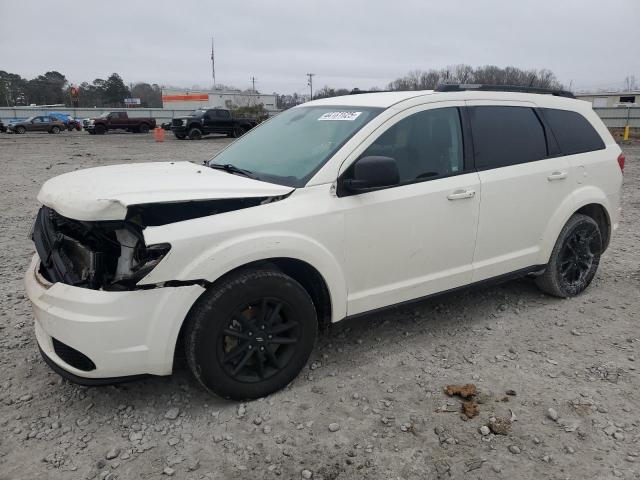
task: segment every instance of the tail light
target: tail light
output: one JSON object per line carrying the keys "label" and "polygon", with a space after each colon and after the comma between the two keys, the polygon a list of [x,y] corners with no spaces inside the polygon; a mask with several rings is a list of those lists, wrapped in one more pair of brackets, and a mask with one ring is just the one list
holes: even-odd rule
{"label": "tail light", "polygon": [[621,153],[618,157],[617,159],[621,172],[624,173],[625,161],[625,156]]}

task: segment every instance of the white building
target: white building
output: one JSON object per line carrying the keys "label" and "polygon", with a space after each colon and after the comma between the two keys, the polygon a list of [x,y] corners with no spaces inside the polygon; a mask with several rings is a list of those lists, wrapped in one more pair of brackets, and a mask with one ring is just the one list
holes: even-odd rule
{"label": "white building", "polygon": [[579,93],[575,93],[576,98],[581,100],[588,101],[592,103],[593,108],[601,108],[623,106],[628,106],[632,104],[640,105],[640,90],[636,90],[629,92],[599,92]]}
{"label": "white building", "polygon": [[228,108],[252,106],[262,104],[268,112],[273,112],[277,111],[277,95],[273,94],[265,94],[241,92],[190,90],[163,89],[162,94],[163,108],[168,109],[181,109],[194,110],[200,108]]}

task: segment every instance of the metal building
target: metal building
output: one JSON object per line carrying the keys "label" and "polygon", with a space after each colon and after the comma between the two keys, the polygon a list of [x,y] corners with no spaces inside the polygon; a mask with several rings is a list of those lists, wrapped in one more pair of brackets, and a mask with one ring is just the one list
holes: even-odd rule
{"label": "metal building", "polygon": [[273,94],[264,94],[245,92],[238,92],[218,91],[162,89],[162,96],[163,108],[168,109],[183,109],[194,110],[200,108],[225,108],[230,109],[236,107],[244,107],[262,104],[268,112],[277,112],[277,95]]}

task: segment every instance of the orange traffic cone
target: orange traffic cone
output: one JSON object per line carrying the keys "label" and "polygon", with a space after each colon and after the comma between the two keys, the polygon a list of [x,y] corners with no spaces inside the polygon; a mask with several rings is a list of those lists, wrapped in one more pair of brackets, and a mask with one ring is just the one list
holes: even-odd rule
{"label": "orange traffic cone", "polygon": [[160,128],[161,127],[156,127],[154,130],[154,137],[156,142],[162,142],[164,141],[165,133],[164,129]]}

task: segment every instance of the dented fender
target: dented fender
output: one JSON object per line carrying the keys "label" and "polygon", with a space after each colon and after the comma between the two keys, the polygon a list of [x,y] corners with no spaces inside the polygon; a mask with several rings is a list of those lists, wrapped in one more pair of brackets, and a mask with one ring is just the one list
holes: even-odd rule
{"label": "dented fender", "polygon": [[[302,261],[314,267],[325,280],[331,298],[332,312],[332,320],[336,321],[346,316],[346,281],[339,261],[326,247],[310,237],[290,232],[273,231],[248,234],[226,240],[216,244],[196,255],[192,254],[181,255],[180,249],[172,249],[166,257],[139,285],[158,283],[173,280],[179,281],[202,280],[213,282],[234,269],[253,262],[275,258],[288,258]],[[149,237],[157,242],[154,234]]]}

